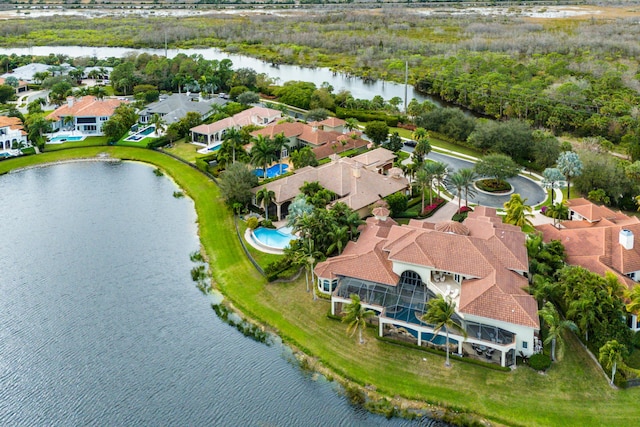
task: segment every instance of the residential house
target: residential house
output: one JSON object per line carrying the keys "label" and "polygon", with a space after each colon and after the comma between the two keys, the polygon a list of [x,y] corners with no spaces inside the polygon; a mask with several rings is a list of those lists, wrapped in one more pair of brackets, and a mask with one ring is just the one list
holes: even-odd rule
{"label": "residential house", "polygon": [[345,305],[350,303],[352,294],[358,294],[364,307],[375,311],[380,336],[392,335],[403,336],[419,345],[429,344],[444,345],[444,330],[435,335],[434,327],[420,320],[426,311],[428,301],[440,295],[456,303],[454,320],[466,333],[456,329],[449,329],[450,343],[457,348],[457,354],[477,354],[502,366],[515,365],[516,354],[530,355],[540,350],[538,308],[535,299],[522,289],[527,286],[528,261],[525,243],[526,236],[519,227],[503,223],[495,209],[479,206],[461,223],[450,221],[435,224],[424,221],[411,220],[409,224],[401,226],[388,217],[388,210],[380,207],[374,210],[374,217],[368,218],[357,241],[348,243],[342,254],[320,263],[315,268],[318,290],[331,296],[331,314],[339,314]]}
{"label": "residential house", "polygon": [[276,135],[283,134],[289,141],[286,148],[283,151],[283,157],[288,157],[288,149],[309,146],[313,149],[317,159],[325,158],[335,153],[339,153],[353,147],[357,148],[366,146],[370,143],[360,138],[361,133],[355,131],[347,135],[343,132],[343,120],[332,118],[321,122],[312,122],[307,124],[300,122],[287,122],[275,124],[253,132],[250,135],[255,136],[262,135],[268,138],[273,139]]}
{"label": "residential house", "polygon": [[13,76],[28,83],[39,83],[35,77],[39,73],[47,72],[51,75],[62,75],[66,74],[71,70],[75,68],[69,64],[51,65],[40,63],[32,63],[27,65],[15,68],[9,73],[2,74],[0,77],[5,78],[11,76]]}
{"label": "residential house", "polygon": [[[372,152],[351,158],[341,158],[334,155],[331,162],[315,167],[308,166],[294,171],[294,174],[257,187],[251,191],[255,194],[264,187],[274,192],[275,196],[273,203],[275,203],[278,221],[282,219],[287,215],[289,205],[300,192],[299,189],[307,182],[317,182],[325,188],[337,194],[338,198],[334,203],[343,202],[352,209],[358,212],[361,218],[369,215],[372,205],[380,199],[397,192],[406,190],[409,186],[407,179],[402,176],[400,170],[394,170],[388,175],[379,174],[379,164],[375,163],[372,169],[367,168],[362,162],[367,159],[377,158],[382,159],[387,158],[392,163],[394,156],[392,152],[383,148],[378,148]],[[258,206],[254,201],[254,205]]]}
{"label": "residential house", "polygon": [[282,118],[281,111],[263,107],[253,107],[234,115],[215,122],[210,124],[203,124],[190,129],[191,135],[191,142],[198,145],[203,145],[208,148],[212,148],[221,145],[222,141],[227,130],[233,128],[238,130],[243,127],[248,125],[265,126],[272,123],[278,119]]}
{"label": "residential house", "polygon": [[199,114],[202,121],[212,114],[212,105],[216,104],[221,105],[226,104],[226,100],[219,98],[213,98],[209,100],[205,100],[198,94],[174,94],[167,96],[161,96],[159,101],[150,104],[139,112],[139,122],[144,124],[149,123],[154,115],[159,115],[167,125],[177,122],[183,118],[190,112],[195,112]]}
{"label": "residential house", "polygon": [[0,156],[5,157],[19,154],[18,147],[28,145],[27,134],[24,130],[22,121],[19,118],[15,117],[0,116]]}
{"label": "residential house", "polygon": [[53,130],[56,131],[64,129],[81,131],[83,134],[102,135],[102,125],[113,115],[115,110],[120,104],[129,102],[124,100],[112,99],[99,99],[93,96],[85,96],[80,98],[69,97],[66,104],[61,106],[47,116],[46,118],[52,121]]}
{"label": "residential house", "polygon": [[[635,235],[640,236],[640,220],[636,217],[630,217],[620,212],[615,212],[606,207],[596,205],[583,198],[568,200],[569,220],[560,222],[558,229],[550,224],[540,225],[535,228],[543,233],[544,241],[559,240],[564,246],[567,256],[566,262],[571,265],[577,265],[603,276],[607,272],[613,273],[623,285],[629,288],[635,287],[640,280],[640,242],[635,240]],[[635,331],[640,330],[640,320],[633,314],[628,320],[629,326]]]}
{"label": "residential house", "polygon": [[[14,89],[16,90],[16,94],[18,94],[22,92],[26,92],[28,89],[28,84],[26,81],[22,80],[18,80],[18,86]],[[2,77],[0,77],[0,85],[5,85],[6,83],[6,78]]]}

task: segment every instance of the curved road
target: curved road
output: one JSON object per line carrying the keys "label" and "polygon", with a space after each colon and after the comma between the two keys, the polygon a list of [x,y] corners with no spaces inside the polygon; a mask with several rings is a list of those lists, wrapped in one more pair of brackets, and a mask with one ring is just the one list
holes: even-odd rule
{"label": "curved road", "polygon": [[[545,201],[547,197],[546,191],[531,179],[519,175],[507,180],[514,188],[514,193],[519,193],[523,199],[526,199],[527,205],[534,206],[539,204]],[[427,158],[434,161],[439,161],[448,164],[448,171],[451,173],[463,168],[473,168],[474,164],[472,161],[462,159],[445,154],[431,151]],[[475,197],[469,197],[469,202],[480,205],[499,208],[503,207],[504,203],[510,199],[510,195],[504,195],[498,196],[477,192]],[[447,189],[451,194],[456,195],[457,190],[448,184]],[[413,152],[413,148],[405,146],[403,150],[410,153]]]}

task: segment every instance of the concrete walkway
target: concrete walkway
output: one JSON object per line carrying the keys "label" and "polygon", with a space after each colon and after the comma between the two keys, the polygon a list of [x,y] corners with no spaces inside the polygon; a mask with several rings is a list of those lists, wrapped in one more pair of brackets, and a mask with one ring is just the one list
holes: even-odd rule
{"label": "concrete walkway", "polygon": [[458,208],[457,199],[454,199],[454,201],[447,202],[444,206],[440,207],[431,217],[425,219],[424,221],[433,223],[437,223],[451,220],[452,216],[457,212]]}

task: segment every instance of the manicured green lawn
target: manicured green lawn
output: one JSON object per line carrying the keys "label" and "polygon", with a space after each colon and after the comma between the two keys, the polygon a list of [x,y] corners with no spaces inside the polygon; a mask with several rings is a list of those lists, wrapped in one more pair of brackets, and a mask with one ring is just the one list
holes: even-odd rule
{"label": "manicured green lawn", "polygon": [[71,148],[75,148],[97,146],[104,146],[108,144],[108,138],[103,136],[90,136],[80,141],[75,141],[65,142],[58,144],[45,144],[45,151],[48,152],[62,150],[66,150]]}
{"label": "manicured green lawn", "polygon": [[344,376],[392,397],[397,396],[443,405],[456,410],[476,413],[498,424],[541,426],[600,426],[605,425],[632,426],[638,423],[640,388],[616,390],[609,387],[607,381],[573,337],[569,337],[564,360],[556,364],[543,376],[524,366],[510,373],[500,372],[465,363],[454,361],[452,368],[444,369],[444,359],[437,355],[384,343],[375,339],[375,329],[366,330],[366,344],[359,345],[356,338],[348,337],[343,324],[327,318],[329,303],[321,300],[313,302],[310,294],[305,292],[304,276],[293,284],[268,284],[255,270],[245,256],[237,239],[231,215],[220,199],[217,187],[197,171],[165,155],[149,150],[124,147],[93,147],[47,153],[0,162],[0,174],[13,167],[77,157],[91,157],[105,151],[112,156],[151,163],[168,172],[194,201],[198,216],[200,238],[209,258],[215,284],[234,306],[250,317],[269,325],[287,342],[316,357],[318,362]]}
{"label": "manicured green lawn", "polygon": [[[429,139],[431,145],[433,149],[437,151],[440,149],[449,150],[460,153],[475,157],[480,157],[483,155],[480,151],[467,147],[451,143],[431,136]],[[398,132],[400,136],[405,138],[412,139],[412,131],[406,129],[394,127],[390,127],[390,132]]]}
{"label": "manicured green lawn", "polygon": [[203,147],[188,143],[183,140],[173,143],[171,147],[167,148],[165,146],[164,150],[173,154],[191,163],[195,163],[196,158],[204,155],[197,153],[198,148],[199,149]]}

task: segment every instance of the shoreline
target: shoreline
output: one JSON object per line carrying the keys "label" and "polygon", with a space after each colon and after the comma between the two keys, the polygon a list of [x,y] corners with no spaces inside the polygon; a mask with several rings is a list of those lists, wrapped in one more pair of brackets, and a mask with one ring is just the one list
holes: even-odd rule
{"label": "shoreline", "polygon": [[[88,147],[54,152],[9,161],[13,169],[28,163],[60,164],[67,160],[83,158],[93,162],[100,152],[108,152],[114,159],[138,161],[159,167],[172,177],[194,202],[198,219],[197,232],[212,273],[211,278],[214,288],[224,295],[226,307],[240,313],[243,319],[274,333],[299,357],[301,370],[307,365],[329,379],[353,385],[382,404],[378,407],[384,416],[391,407],[400,410],[415,407],[434,418],[458,424],[507,425],[539,425],[560,423],[596,425],[615,421],[625,425],[637,416],[633,404],[640,395],[637,390],[610,391],[605,380],[589,377],[592,361],[584,359],[570,339],[567,344],[569,349],[563,363],[556,365],[543,377],[525,366],[510,373],[491,372],[463,363],[455,363],[452,369],[442,369],[443,357],[375,340],[371,329],[367,334],[367,343],[361,346],[345,335],[343,324],[326,317],[326,304],[311,304],[300,283],[270,285],[252,269],[231,229],[232,219],[226,207],[222,205],[215,184],[204,177],[201,173],[161,153],[129,147]],[[525,393],[520,391],[516,384],[530,384]],[[0,173],[7,170],[6,162],[0,162]],[[586,373],[572,370],[578,363]],[[570,397],[568,402],[559,396]]]}

